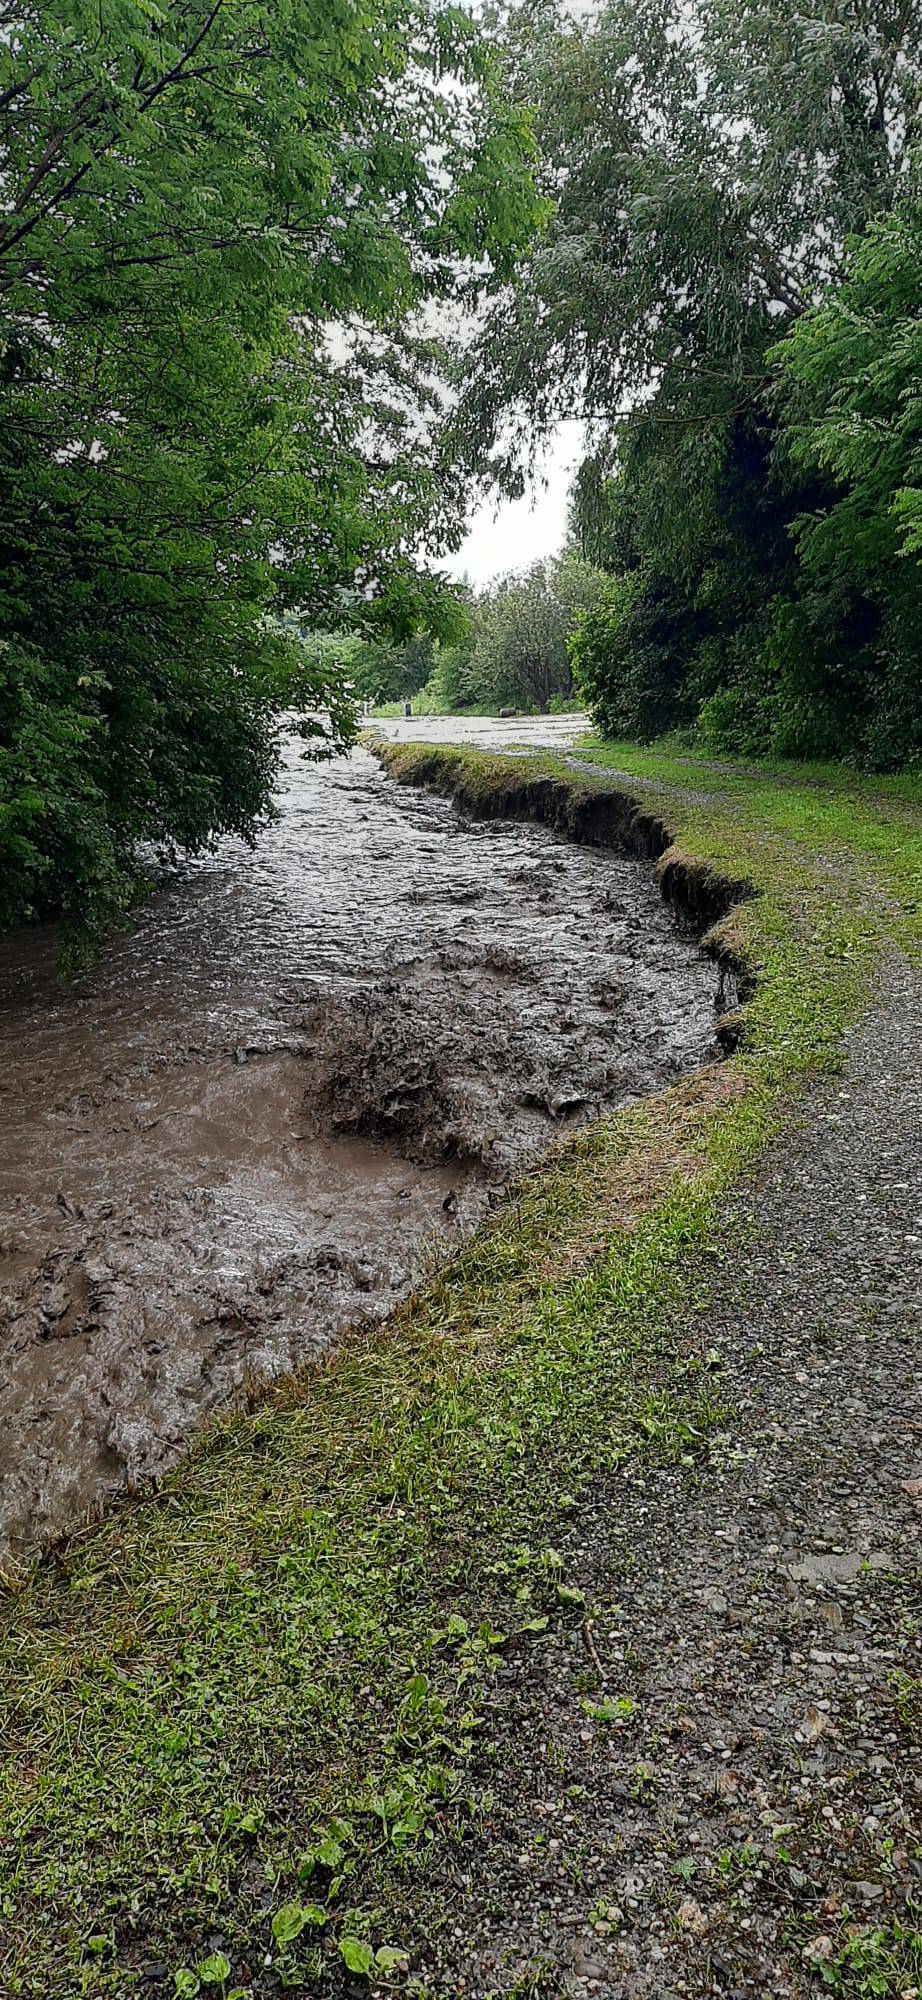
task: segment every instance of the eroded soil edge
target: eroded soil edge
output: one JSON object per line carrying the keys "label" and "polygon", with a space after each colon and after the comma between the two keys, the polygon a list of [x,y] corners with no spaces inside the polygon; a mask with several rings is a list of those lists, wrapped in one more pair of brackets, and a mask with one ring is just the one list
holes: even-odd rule
{"label": "eroded soil edge", "polygon": [[[0,1070],[0,1340],[0,1544],[24,1553],[124,1488],[137,1488],[172,1465],[209,1411],[320,1356],[349,1326],[382,1318],[437,1260],[451,1256],[519,1172],[578,1126],[669,1085],[716,1055],[715,1031],[726,1042],[747,977],[723,918],[743,891],[678,857],[663,826],[620,797],[524,777],[463,797],[464,821],[440,798],[387,785],[365,753],[326,770],[294,765],[278,828],[253,855],[222,854],[152,904],[137,932],[83,988],[64,993],[30,962],[0,966],[0,1036],[7,1048]],[[641,860],[652,858],[680,924],[673,922]],[[716,1011],[714,970],[696,948],[702,928],[720,969]],[[447,778],[449,767],[427,751],[424,782]]]}

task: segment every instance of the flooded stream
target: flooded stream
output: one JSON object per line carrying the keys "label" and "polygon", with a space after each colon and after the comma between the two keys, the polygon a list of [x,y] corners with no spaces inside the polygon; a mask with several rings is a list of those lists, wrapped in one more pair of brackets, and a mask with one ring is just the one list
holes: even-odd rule
{"label": "flooded stream", "polygon": [[[231,840],[162,887],[101,965],[68,989],[55,977],[53,938],[38,932],[0,944],[0,1549],[27,1550],[112,1492],[167,1468],[207,1413],[255,1379],[284,1372],[324,1350],[351,1323],[386,1313],[433,1257],[448,1255],[517,1171],[576,1123],[660,1086],[713,1053],[715,971],[677,931],[647,871],[636,862],[570,845],[541,827],[465,823],[446,802],[387,781],[365,751],[318,768],[290,746],[276,821],[252,851]],[[570,725],[470,725],[468,737],[501,745]]]}

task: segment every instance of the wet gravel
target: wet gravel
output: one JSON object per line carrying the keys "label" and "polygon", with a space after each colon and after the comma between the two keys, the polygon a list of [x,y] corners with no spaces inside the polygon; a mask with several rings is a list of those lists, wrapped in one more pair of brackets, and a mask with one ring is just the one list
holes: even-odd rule
{"label": "wet gravel", "polygon": [[[731,1413],[702,1467],[628,1468],[592,1493],[554,1539],[593,1610],[589,1634],[578,1624],[509,1653],[499,1671],[477,1777],[495,1796],[485,1829],[413,1891],[414,1966],[425,1992],[441,1996],[589,1996],[797,1995],[823,1989],[823,1974],[856,1928],[922,1927],[922,1702],[901,1676],[922,1677],[922,1403],[919,1362],[922,1255],[922,982],[899,961],[888,968],[872,1013],[853,1038],[846,1067],[735,1200],[724,1259],[707,1305],[684,1329],[690,1347],[710,1357],[716,1391]],[[884,1985],[839,1984],[837,1992],[915,1993],[892,1973]],[[605,1722],[585,1709],[631,1701],[628,1715]]]}

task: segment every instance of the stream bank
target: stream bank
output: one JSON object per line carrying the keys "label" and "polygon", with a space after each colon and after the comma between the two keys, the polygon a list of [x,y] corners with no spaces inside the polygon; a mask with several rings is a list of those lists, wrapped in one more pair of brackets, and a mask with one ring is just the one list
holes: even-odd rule
{"label": "stream bank", "polygon": [[[585,852],[562,826],[472,823],[442,799],[390,784],[364,749],[324,767],[304,761],[292,744],[275,821],[252,852],[233,841],[172,877],[99,967],[68,990],[57,981],[47,934],[8,940],[0,951],[0,1547],[21,1555],[121,1490],[136,1488],[171,1465],[211,1411],[326,1352],[345,1328],[379,1321],[434,1263],[452,1254],[525,1166],[578,1126],[660,1087],[714,1054],[716,974],[664,908],[649,872],[628,852]],[[563,734],[561,723],[538,724],[539,742]]]}
{"label": "stream bank", "polygon": [[0,1820],[0,1986],[52,2000],[113,2000],[221,1987],[261,2000],[298,1990],[333,2000],[398,1991],[455,2000],[600,2000],[600,1995],[901,1997],[919,1985],[919,1625],[914,1528],[922,1487],[916,1346],[922,809],[843,776],[824,791],[754,782],[657,777],[658,753],[644,752],[643,796],[693,864],[759,891],[730,921],[734,945],[759,973],[736,1055],[577,1133],[382,1327],[207,1432],[155,1496],[111,1514],[23,1578],[4,1606]]}

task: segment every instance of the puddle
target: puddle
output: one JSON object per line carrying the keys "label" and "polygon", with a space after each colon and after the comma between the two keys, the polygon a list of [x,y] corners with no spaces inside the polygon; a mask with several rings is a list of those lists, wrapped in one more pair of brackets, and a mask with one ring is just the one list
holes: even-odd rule
{"label": "puddle", "polygon": [[[317,768],[290,749],[275,823],[252,851],[230,840],[161,889],[101,966],[71,989],[57,982],[50,934],[19,935],[0,944],[0,1547],[23,1551],[117,1489],[169,1467],[205,1415],[256,1377],[277,1375],[322,1352],[352,1322],[384,1315],[434,1258],[451,1254],[515,1172],[575,1124],[664,1084],[713,1053],[715,971],[676,930],[647,872],[631,860],[572,846],[534,825],[464,823],[446,802],[387,782],[366,752]],[[522,740],[528,725],[514,724],[498,740]]]}

